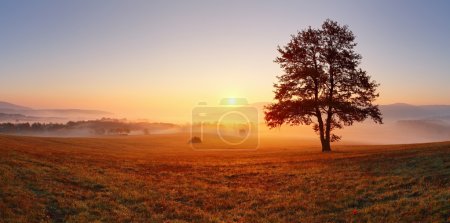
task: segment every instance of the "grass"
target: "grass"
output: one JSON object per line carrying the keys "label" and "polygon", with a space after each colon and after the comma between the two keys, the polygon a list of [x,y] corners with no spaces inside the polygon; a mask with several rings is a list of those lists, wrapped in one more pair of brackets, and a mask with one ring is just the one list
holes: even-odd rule
{"label": "grass", "polygon": [[337,146],[335,152],[323,155],[315,145],[297,146],[280,143],[272,143],[278,147],[264,145],[256,152],[201,152],[191,150],[187,144],[189,136],[181,135],[90,138],[45,138],[0,136],[0,222],[450,222],[450,142],[407,145],[375,146]]}

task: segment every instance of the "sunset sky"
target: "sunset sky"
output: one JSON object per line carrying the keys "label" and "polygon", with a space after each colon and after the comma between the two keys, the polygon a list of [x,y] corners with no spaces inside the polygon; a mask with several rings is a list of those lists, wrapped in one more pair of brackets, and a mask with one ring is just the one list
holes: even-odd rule
{"label": "sunset sky", "polygon": [[357,37],[357,51],[363,55],[362,67],[381,85],[378,103],[385,104],[400,102],[415,104],[450,104],[450,1],[233,1],[53,1],[1,1],[0,6],[0,100],[35,108],[78,108],[107,110],[123,116],[156,120],[188,120],[192,107],[202,100],[213,106],[223,97],[246,97],[251,102],[272,101],[272,85],[281,70],[273,61],[277,54],[276,47],[287,43],[291,35],[308,26],[318,27],[328,18],[347,24]]}

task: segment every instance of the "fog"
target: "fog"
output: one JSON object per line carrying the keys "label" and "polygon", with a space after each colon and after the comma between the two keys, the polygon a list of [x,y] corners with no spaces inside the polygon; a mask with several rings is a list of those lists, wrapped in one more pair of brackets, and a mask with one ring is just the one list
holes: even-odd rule
{"label": "fog", "polygon": [[[342,129],[338,129],[334,133],[343,137],[339,143],[346,144],[393,144],[416,143],[420,143],[442,141],[450,141],[450,106],[444,105],[437,105],[417,106],[405,104],[380,105],[384,124],[375,124],[370,119],[360,123],[356,123],[351,126],[346,126]],[[262,125],[261,131],[262,136],[268,136],[284,138],[297,138],[300,140],[310,140],[312,137],[318,139],[318,135],[314,133],[311,126],[284,126],[270,130]]]}
{"label": "fog", "polygon": [[[450,125],[439,122],[437,124],[433,122],[413,120],[415,121],[403,123],[403,121],[389,121],[381,125],[368,122],[361,123],[357,123],[352,126],[348,126],[343,129],[337,130],[334,133],[342,137],[340,144],[395,144],[420,143],[442,141],[450,141]],[[290,140],[297,138],[299,142],[304,141],[310,141],[315,138],[319,144],[319,136],[314,132],[310,126],[298,126],[294,127],[288,126],[282,126],[281,128],[271,129],[270,130],[263,126],[262,126],[260,131],[261,137],[269,137]]]}
{"label": "fog", "polygon": [[[0,115],[0,134],[64,137],[93,137],[117,135],[123,136],[128,135],[154,135],[183,133],[190,136],[192,128],[191,124],[152,123],[140,120],[132,122],[126,119],[103,118],[107,116],[113,116],[113,113],[91,110],[70,109],[64,110],[33,110],[8,104],[2,107]],[[380,105],[384,124],[376,124],[369,120],[336,130],[334,133],[342,137],[341,144],[391,144],[420,143],[450,140],[450,105],[437,105],[417,106],[405,104]],[[221,128],[215,126],[220,119],[220,115],[211,120],[207,127],[201,130],[209,134],[215,134],[219,129],[222,134],[234,134],[241,138],[247,134],[257,134],[262,141],[290,142],[303,144],[307,142],[319,143],[318,136],[313,130],[311,126],[294,126],[284,125],[278,128],[270,129],[264,124],[264,114],[263,106],[268,103],[260,102],[248,106],[257,108],[258,117],[250,115],[249,120],[255,122],[251,128],[246,128],[242,121],[247,119],[241,119],[239,125],[232,125],[227,128],[223,128],[227,123],[221,123]],[[199,129],[195,129],[194,135],[198,133]],[[33,123],[41,123],[41,125],[33,125]],[[158,119],[154,116],[153,121]]]}

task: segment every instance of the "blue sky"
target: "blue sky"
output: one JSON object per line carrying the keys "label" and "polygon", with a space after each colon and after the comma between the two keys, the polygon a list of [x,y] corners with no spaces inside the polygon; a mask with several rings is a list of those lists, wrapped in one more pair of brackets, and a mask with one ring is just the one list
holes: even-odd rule
{"label": "blue sky", "polygon": [[140,116],[157,116],[178,117],[188,112],[197,101],[217,102],[222,97],[246,97],[251,101],[270,101],[272,97],[272,85],[281,70],[272,60],[277,56],[276,46],[286,44],[291,35],[308,26],[318,27],[325,19],[329,18],[348,25],[357,37],[357,51],[363,55],[362,67],[381,84],[379,104],[402,102],[417,104],[450,104],[450,72],[450,1],[105,1],[4,1],[0,2],[0,62],[1,100],[39,108],[63,108],[74,107],[104,109]]}

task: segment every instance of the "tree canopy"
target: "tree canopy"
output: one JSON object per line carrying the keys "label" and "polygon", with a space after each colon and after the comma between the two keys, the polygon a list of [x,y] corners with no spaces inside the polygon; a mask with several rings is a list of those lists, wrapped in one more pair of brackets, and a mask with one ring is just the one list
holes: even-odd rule
{"label": "tree canopy", "polygon": [[283,124],[298,125],[312,125],[315,132],[319,134],[322,147],[322,151],[331,151],[330,142],[338,141],[341,137],[332,133],[336,129],[351,125],[355,122],[360,122],[370,117],[376,123],[382,124],[382,118],[378,105],[374,105],[375,100],[379,95],[376,90],[379,84],[372,80],[365,70],[359,68],[362,56],[354,51],[356,45],[354,33],[345,25],[341,26],[338,22],[327,19],[320,28],[316,29],[309,27],[293,35],[289,43],[283,47],[278,47],[279,56],[273,61],[279,64],[283,71],[282,75],[278,76],[278,83],[274,84],[275,102],[265,107],[265,119],[269,128],[277,127]]}

